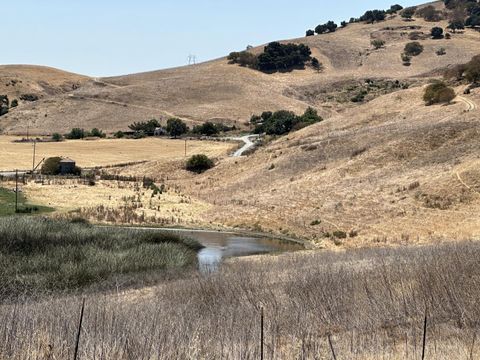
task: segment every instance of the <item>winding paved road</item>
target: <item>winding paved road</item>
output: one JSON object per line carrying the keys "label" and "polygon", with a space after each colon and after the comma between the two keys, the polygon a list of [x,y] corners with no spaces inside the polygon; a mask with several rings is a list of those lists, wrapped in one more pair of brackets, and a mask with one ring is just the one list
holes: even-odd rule
{"label": "winding paved road", "polygon": [[257,140],[259,137],[259,135],[253,135],[249,134],[251,135],[246,135],[242,137],[236,138],[231,138],[231,140],[238,141],[242,141],[244,142],[244,146],[237,150],[232,156],[235,157],[239,157],[243,156],[243,154],[249,150],[250,150],[255,147],[255,143],[251,140]]}

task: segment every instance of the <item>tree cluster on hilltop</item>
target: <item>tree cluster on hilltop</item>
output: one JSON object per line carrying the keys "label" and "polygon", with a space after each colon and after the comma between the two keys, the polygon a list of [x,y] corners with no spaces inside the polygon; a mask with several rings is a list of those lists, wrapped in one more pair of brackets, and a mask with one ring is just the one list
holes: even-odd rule
{"label": "tree cluster on hilltop", "polygon": [[462,29],[466,26],[475,27],[480,25],[480,3],[475,0],[444,0],[445,7],[452,11],[450,17],[451,21],[450,25],[452,30]]}
{"label": "tree cluster on hilltop", "polygon": [[[341,26],[342,28],[346,27],[349,23],[364,22],[368,23],[372,23],[385,20],[386,16],[389,15],[396,14],[404,8],[400,5],[396,4],[385,10],[381,10],[377,9],[371,10],[366,11],[363,15],[358,18],[352,18],[348,21],[342,21]],[[333,21],[331,20],[323,24],[317,25],[314,30],[310,29],[306,31],[306,36],[312,36],[316,34],[323,34],[335,32],[339,26]]]}
{"label": "tree cluster on hilltop", "polygon": [[303,44],[295,44],[291,43],[287,44],[282,44],[278,42],[270,42],[264,49],[263,53],[256,55],[248,51],[236,52],[229,53],[228,59],[230,64],[235,64],[268,73],[273,72],[281,72],[290,71],[294,69],[303,69],[308,64],[312,62],[311,51],[309,47]]}

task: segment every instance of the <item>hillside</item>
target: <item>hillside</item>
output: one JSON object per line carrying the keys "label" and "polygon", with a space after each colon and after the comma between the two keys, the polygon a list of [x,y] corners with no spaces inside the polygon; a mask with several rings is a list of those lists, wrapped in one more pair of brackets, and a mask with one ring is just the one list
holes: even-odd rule
{"label": "hillside", "polygon": [[156,163],[119,170],[124,173],[155,176],[185,193],[211,204],[210,210],[204,213],[205,224],[216,224],[267,231],[312,239],[320,246],[329,247],[340,240],[326,237],[336,231],[351,233],[356,237],[339,241],[347,246],[383,243],[406,243],[458,239],[480,238],[480,223],[477,215],[480,208],[480,178],[478,154],[480,149],[477,139],[480,132],[479,116],[480,92],[478,88],[468,99],[473,108],[460,97],[450,106],[425,106],[422,100],[422,88],[418,87],[382,96],[366,104],[274,141],[246,158],[223,158],[215,168],[200,176],[189,175],[178,162],[176,171]]}
{"label": "hillside", "polygon": [[[421,40],[425,48],[424,53],[413,59],[411,67],[402,66],[400,56],[411,32],[421,32],[428,35],[433,26],[447,27],[447,21],[432,23],[418,18],[409,23],[397,16],[385,21],[373,24],[355,23],[333,33],[289,40],[284,42],[304,43],[312,49],[312,53],[325,65],[325,70],[320,74],[309,68],[288,73],[267,74],[230,64],[224,58],[201,64],[160,71],[109,78],[81,81],[78,88],[67,92],[59,91],[44,97],[34,103],[23,103],[9,114],[0,119],[0,128],[9,133],[24,133],[28,124],[37,133],[65,132],[73,127],[98,127],[108,131],[126,129],[130,123],[155,117],[162,119],[177,116],[192,123],[213,120],[242,125],[254,114],[267,110],[285,109],[300,112],[308,106],[315,106],[324,117],[329,117],[355,105],[349,101],[360,89],[365,79],[392,80],[406,81],[410,86],[426,81],[426,77],[445,67],[467,61],[478,52],[480,33],[472,30],[452,34],[452,40]],[[374,51],[370,43],[373,38],[386,40],[386,47]],[[389,91],[388,85],[380,84],[380,93],[368,95],[372,98]],[[440,57],[434,53],[443,46],[447,53]],[[8,69],[2,66],[0,76],[6,73]],[[261,52],[262,46],[251,51]],[[444,7],[439,1],[436,7]]]}

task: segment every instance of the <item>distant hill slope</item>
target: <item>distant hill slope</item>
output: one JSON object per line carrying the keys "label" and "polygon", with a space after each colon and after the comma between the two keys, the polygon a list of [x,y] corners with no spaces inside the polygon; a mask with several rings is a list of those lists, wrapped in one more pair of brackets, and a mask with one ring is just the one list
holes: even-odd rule
{"label": "distant hill slope", "polygon": [[[241,124],[247,121],[252,114],[268,110],[284,109],[301,112],[308,106],[315,106],[323,116],[328,117],[353,106],[349,100],[364,79],[381,79],[408,80],[413,82],[424,81],[428,76],[437,75],[436,70],[467,61],[479,52],[480,33],[472,30],[452,35],[452,39],[432,40],[428,36],[433,26],[447,27],[447,21],[433,23],[418,19],[408,22],[397,16],[389,20],[373,24],[355,23],[333,33],[285,41],[305,44],[311,47],[313,53],[325,66],[325,70],[320,74],[309,68],[288,73],[266,74],[227,63],[225,58],[196,65],[145,73],[85,81],[78,89],[65,93],[61,92],[49,95],[34,103],[22,105],[0,120],[0,128],[9,133],[23,133],[27,126],[39,133],[50,133],[54,131],[66,131],[73,127],[100,127],[107,131],[126,129],[131,122],[146,120],[153,117],[163,119],[173,116],[178,116],[192,123],[210,120]],[[421,55],[413,58],[411,67],[403,66],[400,56],[411,32],[422,32],[428,39],[420,41],[426,48]],[[370,41],[377,38],[385,40],[387,45],[383,49],[373,50]],[[445,55],[439,56],[434,52],[443,47],[446,51]],[[436,2],[436,7],[443,7],[442,2]],[[251,51],[261,52],[262,46]],[[6,71],[0,68],[0,77]]]}
{"label": "distant hill slope", "polygon": [[[336,243],[357,246],[391,243],[410,243],[441,240],[480,239],[480,168],[478,135],[480,131],[480,89],[475,89],[465,102],[460,96],[450,105],[424,106],[422,86],[381,96],[377,99],[267,144],[248,157],[221,159],[216,167],[199,176],[188,174],[180,163],[176,171],[155,163],[118,170],[127,174],[139,174],[166,179],[178,190],[212,204],[209,210],[203,214],[206,224],[217,224],[310,238],[320,246],[334,247]],[[333,232],[347,233],[346,239],[332,237]],[[462,93],[464,87],[458,87],[456,93]]]}

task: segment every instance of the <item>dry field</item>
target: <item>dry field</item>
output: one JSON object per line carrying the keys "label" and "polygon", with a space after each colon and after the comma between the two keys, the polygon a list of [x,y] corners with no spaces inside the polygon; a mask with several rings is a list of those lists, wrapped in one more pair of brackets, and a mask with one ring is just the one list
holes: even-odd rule
{"label": "dry field", "polygon": [[[67,157],[74,159],[80,167],[106,166],[133,162],[158,160],[162,164],[185,159],[185,141],[159,138],[148,138],[139,140],[121,139],[81,140],[59,142],[37,143],[36,150],[36,161],[53,156]],[[33,149],[32,143],[16,143],[12,141],[19,138],[8,136],[0,136],[0,170],[25,169],[31,169]],[[235,143],[227,142],[216,142],[187,140],[187,156],[202,153],[212,157],[224,156],[237,147]]]}
{"label": "dry field", "polygon": [[[96,182],[95,186],[90,186],[82,180],[68,179],[49,179],[41,183],[30,181],[21,187],[30,202],[51,207],[55,209],[54,217],[63,218],[75,218],[80,217],[98,223],[140,225],[185,226],[194,228],[199,227],[204,228],[218,226],[208,221],[204,215],[211,208],[210,204],[192,198],[178,192],[173,188],[167,188],[160,194],[154,194],[152,189],[144,188],[141,182],[130,182],[101,180]],[[9,187],[14,187],[11,183]]]}

